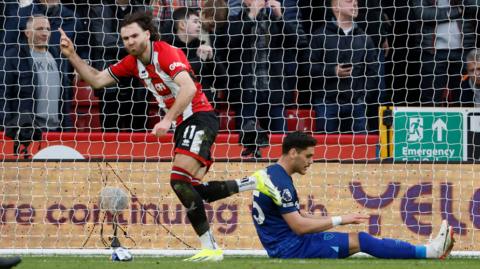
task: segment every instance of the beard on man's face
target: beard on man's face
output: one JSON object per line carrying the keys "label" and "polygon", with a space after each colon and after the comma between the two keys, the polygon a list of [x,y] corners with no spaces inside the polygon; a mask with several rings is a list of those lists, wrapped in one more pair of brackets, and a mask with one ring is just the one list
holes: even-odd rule
{"label": "beard on man's face", "polygon": [[143,53],[147,46],[147,42],[144,42],[144,43],[137,45],[139,46],[134,46],[130,48],[126,47],[127,52],[132,55],[137,56],[141,55]]}

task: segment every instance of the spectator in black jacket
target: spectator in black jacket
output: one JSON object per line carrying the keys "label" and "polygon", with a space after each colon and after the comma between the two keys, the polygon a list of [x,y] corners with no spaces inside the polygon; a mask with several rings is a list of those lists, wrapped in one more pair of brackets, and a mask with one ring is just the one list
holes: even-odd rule
{"label": "spectator in black jacket", "polygon": [[[283,82],[283,88],[285,92],[285,105],[295,105],[293,106],[310,104],[310,92],[307,85],[309,84],[308,77],[298,72],[299,70],[303,70],[302,65],[305,59],[307,52],[301,48],[292,47],[287,50],[283,56],[284,66],[284,73],[285,79]],[[313,5],[317,5],[320,0],[278,0],[282,7],[282,20],[288,24],[290,28],[294,29],[295,33],[303,38],[308,33],[309,35],[312,24],[312,11]],[[230,16],[237,17],[242,9],[242,0],[228,0],[228,8]],[[293,98],[294,94],[298,94],[295,99]]]}
{"label": "spectator in black jacket", "polygon": [[202,85],[202,89],[209,100],[214,105],[216,89],[226,89],[227,83],[226,69],[222,63],[215,58],[215,51],[210,45],[206,44],[200,40],[201,28],[202,26],[198,10],[196,9],[182,7],[177,9],[173,12],[174,28],[174,35],[166,40],[169,43],[176,47],[181,48],[187,57],[198,79]]}
{"label": "spectator in black jacket", "polygon": [[464,78],[461,85],[460,89],[453,90],[452,102],[450,105],[465,107],[480,107],[480,49],[474,49],[469,52],[466,58],[466,64],[467,74]]}
{"label": "spectator in black jacket", "polygon": [[234,108],[237,116],[241,116],[237,124],[244,130],[246,126],[256,126],[257,118],[262,129],[274,132],[282,132],[286,130],[284,115],[285,78],[284,73],[285,66],[284,59],[285,51],[289,48],[306,47],[306,36],[297,36],[295,26],[283,20],[282,8],[279,2],[275,0],[243,0],[243,9],[238,15],[229,17],[228,34],[229,40],[228,67],[230,98],[230,102]]}
{"label": "spectator in black jacket", "polygon": [[200,18],[202,26],[202,33],[200,37],[201,42],[212,47],[215,53],[215,62],[222,64],[226,68],[228,64],[227,60],[227,56],[229,52],[228,47],[228,36],[227,34],[228,18],[230,11],[225,0],[216,0],[214,1],[205,1],[200,11]]}
{"label": "spectator in black jacket", "polygon": [[370,38],[355,24],[354,20],[358,13],[357,0],[331,0],[331,9],[334,16],[333,20],[326,23],[312,34],[310,61],[312,65],[311,70],[312,81],[311,85],[314,96],[314,104],[317,120],[317,131],[331,133],[345,132],[366,133],[367,129],[366,118],[366,110],[369,94],[378,92],[378,65],[376,53],[377,49]]}
{"label": "spectator in black jacket", "polygon": [[440,0],[436,1],[426,0],[410,0],[410,7],[421,30],[421,34],[417,38],[417,45],[422,49],[421,64],[422,62],[421,75],[422,73],[420,100],[422,105],[433,106],[440,106],[444,105],[444,89],[454,90],[460,88],[462,70],[464,66],[463,60],[467,53],[476,47],[476,35],[478,20],[478,16],[480,0]]}
{"label": "spectator in black jacket", "polygon": [[[367,102],[371,104],[376,103],[383,105],[390,104],[391,100],[391,93],[387,93],[386,78],[390,70],[386,70],[386,62],[390,55],[390,42],[388,38],[392,34],[391,21],[386,12],[390,8],[388,1],[374,0],[358,0],[359,12],[356,21],[360,27],[364,30],[365,34],[371,38],[377,50],[377,60],[379,64],[379,76],[378,94],[371,93]],[[378,106],[369,105],[366,113],[368,122],[367,124],[370,131],[378,130]]]}
{"label": "spectator in black jacket", "polygon": [[0,74],[0,90],[5,93],[6,100],[5,111],[6,130],[10,128],[17,128],[21,117],[28,118],[29,122],[22,121],[23,125],[34,126],[44,131],[63,131],[68,130],[73,126],[70,118],[71,102],[71,81],[68,77],[66,71],[68,67],[67,61],[60,57],[59,51],[48,45],[51,34],[50,24],[48,18],[42,15],[36,15],[29,18],[26,25],[25,34],[27,43],[22,43],[19,47],[15,46],[8,49],[0,66],[6,67]]}
{"label": "spectator in black jacket", "polygon": [[[107,67],[121,59],[127,54],[120,36],[120,25],[124,17],[129,14],[139,11],[145,11],[146,8],[142,1],[132,0],[103,0],[101,4],[93,5],[90,11],[90,44],[92,48],[91,58],[92,66],[100,70],[106,69]],[[93,92],[100,100],[100,120],[103,130],[112,132],[125,131],[145,131],[147,118],[147,91],[138,79],[132,78],[122,80],[118,85],[98,91]]]}

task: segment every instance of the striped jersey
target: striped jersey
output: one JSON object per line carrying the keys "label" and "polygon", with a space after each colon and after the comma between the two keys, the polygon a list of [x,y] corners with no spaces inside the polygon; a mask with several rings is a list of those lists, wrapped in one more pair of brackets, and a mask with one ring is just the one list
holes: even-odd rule
{"label": "striped jersey", "polygon": [[155,97],[161,108],[166,111],[172,107],[179,92],[179,85],[174,80],[175,76],[180,72],[185,71],[189,73],[194,81],[196,88],[196,92],[191,102],[183,112],[176,120],[176,124],[178,125],[194,113],[204,111],[212,111],[213,108],[202,91],[201,84],[196,80],[191,66],[182,50],[179,48],[174,47],[163,41],[152,41],[151,60],[149,64],[145,65],[138,59],[134,56],[128,55],[118,62],[108,68],[110,75],[118,82],[120,77],[136,77],[142,80],[145,86]]}

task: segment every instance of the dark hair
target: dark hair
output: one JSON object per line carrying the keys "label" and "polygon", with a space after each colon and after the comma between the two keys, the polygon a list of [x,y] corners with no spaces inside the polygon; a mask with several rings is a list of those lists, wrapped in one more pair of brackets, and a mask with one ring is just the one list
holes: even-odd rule
{"label": "dark hair", "polygon": [[303,132],[297,131],[295,132],[289,133],[284,139],[282,145],[282,153],[283,155],[288,154],[289,151],[293,148],[294,148],[298,150],[304,150],[317,144],[317,140],[312,136]]}
{"label": "dark hair", "polygon": [[225,24],[228,18],[228,8],[227,3],[223,0],[208,0],[210,1],[205,1],[201,11],[203,16],[208,19],[212,20],[215,25],[222,26]]}
{"label": "dark hair", "polygon": [[197,9],[184,7],[180,7],[173,12],[172,16],[174,24],[174,31],[176,32],[178,29],[178,23],[183,20],[186,20],[191,17],[190,16],[194,15],[199,16],[199,10]]}
{"label": "dark hair", "polygon": [[124,19],[121,24],[121,28],[122,28],[133,23],[137,23],[144,31],[149,30],[151,35],[149,40],[154,41],[160,40],[160,35],[154,22],[152,14],[149,12],[140,11],[130,14],[128,14]]}

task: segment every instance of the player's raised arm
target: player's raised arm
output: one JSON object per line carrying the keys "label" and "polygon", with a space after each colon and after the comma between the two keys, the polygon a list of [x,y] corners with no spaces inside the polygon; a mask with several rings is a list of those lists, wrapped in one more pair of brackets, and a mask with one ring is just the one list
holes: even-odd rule
{"label": "player's raised arm", "polygon": [[62,53],[70,62],[74,68],[87,83],[94,88],[101,88],[115,83],[114,78],[109,74],[107,70],[100,71],[90,66],[81,59],[76,52],[74,48],[73,42],[69,39],[63,30],[60,27],[59,30],[61,35],[60,42],[60,46]]}

